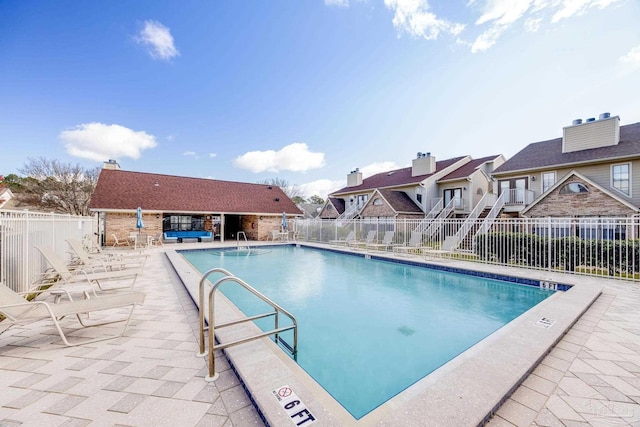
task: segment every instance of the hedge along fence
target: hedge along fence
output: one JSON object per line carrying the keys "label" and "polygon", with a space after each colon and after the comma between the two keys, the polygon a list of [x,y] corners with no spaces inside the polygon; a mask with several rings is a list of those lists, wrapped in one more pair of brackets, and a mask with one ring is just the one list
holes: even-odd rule
{"label": "hedge along fence", "polygon": [[617,276],[640,279],[636,274],[640,273],[640,240],[619,240],[585,239],[578,237],[547,237],[534,234],[506,232],[493,232],[476,235],[474,253],[485,262],[525,266],[531,268],[602,275]]}

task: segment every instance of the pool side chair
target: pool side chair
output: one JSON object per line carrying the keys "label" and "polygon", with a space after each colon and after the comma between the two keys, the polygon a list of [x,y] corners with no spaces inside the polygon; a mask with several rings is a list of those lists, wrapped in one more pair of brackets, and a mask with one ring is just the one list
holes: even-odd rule
{"label": "pool side chair", "polygon": [[339,246],[344,245],[344,246],[348,245],[351,241],[355,240],[355,231],[350,231],[346,237],[345,239],[332,240],[328,241],[331,246]]}
{"label": "pool side chair", "polygon": [[113,247],[126,246],[130,246],[129,241],[128,239],[119,239],[116,234],[112,234],[112,236],[114,240]]}
{"label": "pool side chair", "polygon": [[281,235],[279,230],[270,230],[269,233],[269,237],[271,241],[281,240]]}
{"label": "pool side chair", "polygon": [[127,268],[132,268],[143,267],[148,257],[148,254],[139,254],[135,253],[130,255],[126,254],[113,254],[114,256],[99,254],[91,254],[85,251],[82,245],[79,241],[72,239],[66,239],[72,251],[71,253],[72,257],[71,265],[78,266],[88,269],[94,272],[101,271],[121,270]]}
{"label": "pool side chair", "polygon": [[442,244],[439,249],[431,248],[425,248],[424,253],[426,259],[433,258],[437,258],[444,261],[452,258],[457,255],[456,250],[459,244],[459,239],[455,236],[447,236]]}
{"label": "pool side chair", "polygon": [[[141,292],[114,293],[86,299],[56,303],[35,300],[28,301],[5,285],[0,283],[0,313],[7,318],[3,321],[13,324],[28,324],[47,319],[52,321],[63,342],[67,346],[76,346],[119,337],[125,333],[131,319],[135,306],[144,304],[145,294]],[[61,321],[64,317],[75,315],[83,327],[91,327],[121,322],[125,322],[120,334],[70,342],[67,338],[62,328]],[[88,323],[79,315],[83,314],[119,308],[130,308],[129,313],[125,317],[119,316],[114,320],[111,315],[106,320],[95,323]]]}
{"label": "pool side chair", "polygon": [[406,246],[394,246],[393,248],[394,254],[399,255],[406,255],[419,254],[423,251],[422,240],[423,236],[421,232],[412,231],[409,242]]}
{"label": "pool side chair", "polygon": [[386,251],[393,247],[393,242],[395,235],[395,231],[386,231],[381,242],[379,243],[370,243],[366,245],[366,249]]}
{"label": "pool side chair", "polygon": [[377,239],[377,231],[373,230],[369,230],[366,237],[364,240],[355,240],[348,242],[348,246],[351,248],[355,249],[366,248],[367,244],[371,244],[378,240]]}
{"label": "pool side chair", "polygon": [[[130,268],[126,269],[101,272],[91,272],[80,268],[71,270],[67,267],[63,259],[56,255],[50,248],[39,246],[34,246],[43,256],[51,267],[53,273],[57,274],[59,277],[57,284],[62,286],[81,283],[88,283],[97,285],[99,289],[104,291],[129,288],[133,288],[137,279],[138,275],[142,273],[142,268]],[[125,286],[121,286],[104,288],[102,282],[121,281],[125,279],[130,279],[131,283]]]}

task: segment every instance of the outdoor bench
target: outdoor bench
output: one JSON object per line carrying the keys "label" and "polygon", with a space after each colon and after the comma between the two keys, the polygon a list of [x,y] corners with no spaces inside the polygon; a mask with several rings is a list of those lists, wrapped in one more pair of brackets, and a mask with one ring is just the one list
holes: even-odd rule
{"label": "outdoor bench", "polygon": [[212,241],[212,234],[210,231],[196,230],[190,231],[167,231],[163,233],[164,241],[168,243],[171,242],[179,242],[194,241],[203,242]]}

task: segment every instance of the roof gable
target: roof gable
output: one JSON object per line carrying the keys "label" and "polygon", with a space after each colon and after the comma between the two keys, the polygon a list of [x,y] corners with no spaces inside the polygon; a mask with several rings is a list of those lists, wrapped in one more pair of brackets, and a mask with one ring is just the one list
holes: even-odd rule
{"label": "roof gable", "polygon": [[638,212],[638,207],[635,206],[621,197],[596,183],[592,180],[575,170],[572,170],[552,186],[544,193],[537,197],[532,203],[522,210],[521,214],[525,214],[554,191],[562,186],[569,180],[574,177],[578,178],[620,203],[633,210]]}
{"label": "roof gable", "polygon": [[[422,214],[423,212],[421,209],[405,192],[386,189],[377,190],[380,194],[394,210],[398,213],[413,213]],[[374,197],[370,198],[374,200]]]}
{"label": "roof gable", "polygon": [[475,172],[484,164],[492,161],[500,157],[500,155],[492,155],[494,156],[489,156],[478,159],[472,160],[438,180],[438,182],[450,181],[464,179],[471,176]]}
{"label": "roof gable", "polygon": [[640,123],[620,126],[620,141],[615,145],[565,153],[562,152],[562,137],[546,141],[531,143],[494,171],[495,175],[538,169],[597,162],[624,157],[640,156]]}
{"label": "roof gable", "polygon": [[412,167],[408,167],[380,173],[373,175],[363,180],[361,185],[349,187],[345,187],[332,193],[332,195],[351,193],[379,188],[399,187],[419,183],[448,167],[465,158],[465,156],[449,159],[436,162],[436,172],[424,175],[412,176]]}
{"label": "roof gable", "polygon": [[301,212],[279,187],[265,184],[256,184],[137,172],[103,169],[101,172],[89,206],[91,210],[135,210],[138,206],[145,210],[168,212],[200,212],[281,214],[300,215]]}

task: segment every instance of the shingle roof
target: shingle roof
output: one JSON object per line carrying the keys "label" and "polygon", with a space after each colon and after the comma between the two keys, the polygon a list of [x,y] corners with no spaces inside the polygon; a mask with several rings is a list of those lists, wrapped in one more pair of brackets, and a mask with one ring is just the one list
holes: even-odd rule
{"label": "shingle roof", "polygon": [[380,193],[396,212],[411,213],[416,213],[421,214],[423,213],[419,206],[404,192],[385,189],[378,189]]}
{"label": "shingle roof", "polygon": [[175,176],[119,170],[102,169],[89,206],[93,210],[111,209],[116,210],[130,210],[139,207],[145,210],[172,212],[250,213],[267,214],[285,213],[299,216],[301,212],[279,187],[267,185]]}
{"label": "shingle roof", "polygon": [[443,177],[438,180],[438,182],[453,180],[463,179],[470,176],[474,172],[483,164],[487,162],[492,161],[501,156],[499,155],[494,155],[478,159],[472,160],[450,173]]}
{"label": "shingle roof", "polygon": [[342,199],[331,197],[329,197],[329,200],[339,214],[342,214],[345,210],[345,201]]}
{"label": "shingle roof", "polygon": [[[412,178],[412,167],[405,168],[379,173],[363,180],[362,184],[358,186],[346,187],[332,193],[334,195],[344,193],[348,193],[379,188],[383,188],[394,187],[418,183],[424,180],[433,174],[418,175]],[[448,167],[464,158],[465,156],[449,159],[436,162],[436,172]]]}
{"label": "shingle roof", "polygon": [[554,166],[573,164],[588,163],[613,158],[631,156],[640,156],[640,123],[620,126],[620,139],[617,145],[564,153],[562,151],[562,138],[539,142],[530,144],[507,161],[494,171],[495,174],[524,170],[528,170]]}

